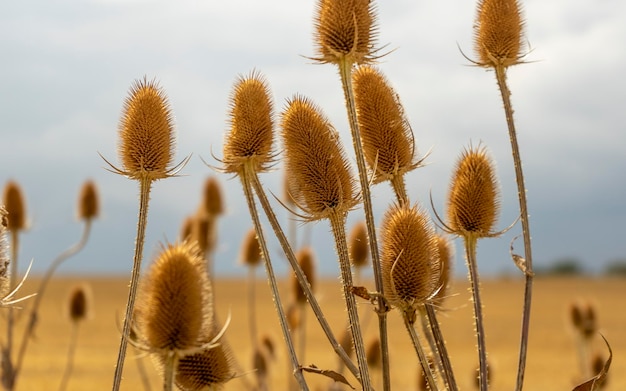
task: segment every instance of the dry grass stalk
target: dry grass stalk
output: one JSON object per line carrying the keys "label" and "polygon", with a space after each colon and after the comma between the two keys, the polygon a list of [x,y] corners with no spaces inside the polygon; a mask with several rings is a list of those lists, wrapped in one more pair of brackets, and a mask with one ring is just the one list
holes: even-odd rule
{"label": "dry grass stalk", "polygon": [[95,183],[91,180],[89,180],[84,182],[81,188],[79,196],[78,207],[78,218],[86,220],[90,220],[98,217],[100,209],[100,204],[97,189]]}

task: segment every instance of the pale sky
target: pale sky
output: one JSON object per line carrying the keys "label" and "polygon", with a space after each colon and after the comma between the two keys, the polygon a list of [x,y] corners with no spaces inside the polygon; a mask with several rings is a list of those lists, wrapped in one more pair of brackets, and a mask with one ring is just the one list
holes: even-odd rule
{"label": "pale sky", "polygon": [[[237,262],[240,241],[251,224],[238,180],[212,171],[201,160],[216,164],[211,154],[221,156],[229,94],[235,79],[255,69],[265,76],[272,90],[277,115],[287,99],[298,92],[318,103],[339,131],[352,161],[353,154],[337,71],[330,65],[315,65],[305,57],[315,55],[312,36],[314,1],[271,0],[181,1],[4,1],[0,7],[0,135],[0,185],[12,178],[20,183],[26,195],[30,229],[21,237],[20,270],[33,258],[35,272],[43,272],[56,255],[79,239],[81,225],[75,219],[76,200],[81,183],[89,177],[98,182],[102,203],[102,216],[95,223],[87,248],[60,268],[61,273],[129,274],[131,268],[138,200],[138,183],[106,171],[98,152],[117,164],[118,123],[124,98],[134,80],[145,77],[157,79],[170,100],[177,128],[177,160],[193,154],[181,177],[158,182],[153,186],[144,265],[156,254],[159,241],[176,240],[182,220],[196,209],[204,180],[216,174],[224,187],[228,211],[220,224],[220,242],[217,254],[217,272],[225,276],[245,272]],[[623,73],[626,68],[626,4],[623,0],[523,1],[530,52],[526,64],[510,68],[509,79],[526,179],[535,262],[538,268],[565,257],[579,258],[590,271],[601,271],[609,261],[626,258],[626,128],[626,83]],[[379,44],[392,51],[378,64],[399,94],[415,134],[420,155],[431,150],[427,166],[407,175],[410,196],[429,210],[429,192],[442,215],[453,165],[464,147],[481,142],[489,148],[495,160],[502,190],[502,210],[499,227],[504,228],[516,219],[518,206],[506,124],[493,73],[471,66],[458,49],[473,58],[474,1],[440,1],[388,0],[378,2]],[[521,232],[519,224],[501,238],[478,242],[479,269],[487,274],[516,272],[508,255],[510,239]],[[330,276],[338,270],[326,222],[314,224],[311,231],[321,271]],[[391,192],[384,183],[372,189],[378,221],[391,201]],[[269,190],[281,195],[281,174],[277,172],[261,177]],[[460,240],[457,244],[456,273],[466,274]],[[275,243],[270,243],[279,270],[285,270]],[[361,217],[360,210],[350,215],[349,224]],[[284,222],[287,214],[276,204]]]}

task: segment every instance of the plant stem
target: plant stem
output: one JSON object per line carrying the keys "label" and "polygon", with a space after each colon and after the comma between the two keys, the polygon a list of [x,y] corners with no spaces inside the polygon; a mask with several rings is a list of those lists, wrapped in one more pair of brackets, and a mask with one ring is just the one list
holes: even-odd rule
{"label": "plant stem", "polygon": [[426,302],[425,307],[426,313],[435,342],[437,351],[439,356],[439,361],[443,368],[443,377],[447,387],[447,390],[454,391],[459,390],[456,382],[445,343],[445,341],[440,329],[439,324],[436,317],[436,313],[433,305]]}
{"label": "plant stem", "polygon": [[285,255],[297,278],[309,304],[327,338],[336,353],[355,377],[360,380],[358,368],[354,364],[336,339],[313,293],[305,275],[300,266],[271,206],[264,190],[256,174],[250,179],[255,192],[270,223]]}
{"label": "plant stem", "polygon": [[172,391],[173,387],[175,368],[176,363],[177,359],[177,355],[175,351],[168,351],[166,355],[166,359],[164,364],[163,385],[163,391]]}
{"label": "plant stem", "polygon": [[132,271],[127,304],[118,354],[117,362],[114,375],[113,390],[116,391],[120,388],[129,335],[131,327],[133,315],[135,300],[137,292],[141,266],[147,221],[149,200],[152,180],[145,177],[139,180],[140,184],[140,200],[136,239]]}
{"label": "plant stem", "polygon": [[347,243],[345,232],[345,227],[346,213],[340,214],[333,213],[329,218],[335,241],[341,274],[343,293],[346,303],[346,307],[348,314],[354,349],[362,382],[363,390],[368,391],[372,389],[368,366],[360,324],[357,306],[354,295],[351,290],[353,286],[352,275],[349,259]]}
{"label": "plant stem", "polygon": [[483,322],[482,305],[480,294],[480,288],[479,279],[476,261],[476,250],[477,238],[471,234],[467,234],[464,239],[466,254],[466,259],[468,264],[469,276],[474,306],[474,316],[476,324],[476,328],[478,345],[479,367],[479,371],[480,391],[486,391],[488,386],[487,381],[488,377],[488,373],[486,353],[485,335]]}
{"label": "plant stem", "polygon": [[[8,307],[7,322],[7,339],[6,346],[2,352],[2,377],[3,387],[7,390],[12,390],[14,389],[17,373],[12,361],[13,339],[13,334],[15,322],[15,315],[13,306]],[[9,282],[10,290],[14,288],[17,278],[18,266],[19,230],[15,229],[10,230],[11,242],[11,273],[9,277]]]}
{"label": "plant stem", "polygon": [[389,348],[387,330],[387,313],[389,310],[383,298],[384,293],[381,266],[379,256],[375,224],[369,184],[358,123],[357,119],[356,108],[351,76],[352,72],[352,63],[344,59],[338,64],[347,111],[358,170],[362,196],[364,203],[364,209],[374,276],[376,290],[379,294],[377,311],[379,324],[379,334],[381,345],[382,371],[383,377],[383,391],[390,391],[389,352]]}
{"label": "plant stem", "polygon": [[521,391],[523,387],[528,344],[532,295],[533,271],[531,237],[524,179],[522,164],[513,115],[513,111],[510,96],[511,94],[506,81],[506,69],[502,66],[496,66],[495,70],[497,81],[503,102],[512,150],[512,155],[514,163],[518,193],[522,230],[524,243],[525,275],[525,282],[524,305],[521,330],[520,347],[516,391]]}
{"label": "plant stem", "polygon": [[72,328],[67,356],[67,361],[66,366],[59,389],[60,391],[64,391],[67,387],[71,374],[73,370],[73,365],[76,346],[77,338],[78,334],[79,322],[73,320],[72,324]]}
{"label": "plant stem", "polygon": [[278,315],[280,324],[287,347],[290,360],[292,365],[293,373],[301,390],[309,390],[298,361],[282,304],[268,248],[264,236],[263,231],[256,207],[251,184],[251,178],[256,175],[251,167],[244,165],[243,171],[239,176],[241,180],[250,214],[252,218],[262,252],[268,278],[272,292],[274,302]]}
{"label": "plant stem", "polygon": [[410,319],[408,312],[404,311],[403,310],[402,314],[405,326],[408,332],[423,370],[428,386],[429,390],[434,391],[438,390],[437,386],[435,381],[427,358],[424,352],[420,342],[418,336]]}
{"label": "plant stem", "polygon": [[403,205],[408,203],[409,201],[403,176],[399,175],[395,175],[390,181],[395,194],[399,205]]}

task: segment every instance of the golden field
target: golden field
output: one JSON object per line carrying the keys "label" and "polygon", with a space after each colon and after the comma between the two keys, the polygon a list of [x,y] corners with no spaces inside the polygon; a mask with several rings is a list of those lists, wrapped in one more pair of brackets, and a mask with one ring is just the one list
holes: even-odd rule
{"label": "golden field", "polygon": [[[24,367],[18,381],[18,390],[45,390],[58,388],[65,364],[71,328],[64,310],[70,290],[74,284],[85,282],[91,286],[93,295],[92,316],[81,324],[73,373],[68,390],[110,390],[119,341],[121,319],[126,303],[128,279],[118,277],[75,277],[53,279],[44,298],[35,338],[29,345]],[[607,390],[626,390],[626,359],[626,311],[624,305],[626,294],[626,281],[622,279],[602,278],[547,278],[536,278],[533,299],[530,342],[525,385],[525,390],[571,390],[578,379],[579,365],[574,335],[569,324],[568,307],[574,299],[589,300],[596,306],[600,328],[611,344],[614,354]],[[482,281],[486,320],[487,346],[492,373],[491,390],[513,390],[516,376],[523,280],[502,278]],[[472,376],[477,365],[470,298],[466,281],[458,281],[453,286],[450,297],[445,303],[445,312],[439,315],[459,387],[464,390],[474,390]],[[222,320],[231,312],[232,320],[226,336],[245,375],[228,383],[224,390],[246,389],[245,382],[254,383],[254,374],[250,373],[251,352],[247,313],[246,279],[219,279],[215,286],[218,316]],[[418,363],[405,329],[398,314],[393,311],[390,315],[391,370],[393,390],[415,390]],[[270,390],[284,390],[287,371],[284,347],[268,286],[264,280],[258,280],[258,332],[271,336],[277,344],[277,358],[270,367]],[[323,369],[336,369],[337,359],[313,317],[307,316],[308,335],[305,364],[314,364]],[[330,323],[339,333],[347,322],[338,280],[328,279],[317,284],[316,293]],[[137,353],[129,349],[122,386],[122,390],[142,390],[137,370]],[[361,301],[360,309],[366,343],[378,333],[373,312],[367,321],[368,303]],[[312,390],[326,390],[330,380],[317,375],[307,374]],[[152,380],[152,389],[161,389],[159,378],[149,359],[143,358]],[[21,293],[26,294],[34,291],[39,279],[30,277]],[[595,349],[606,354],[606,349],[598,338]],[[18,325],[18,342],[24,322],[22,318]],[[374,370],[375,385],[381,381]],[[291,293],[285,289],[285,298]]]}

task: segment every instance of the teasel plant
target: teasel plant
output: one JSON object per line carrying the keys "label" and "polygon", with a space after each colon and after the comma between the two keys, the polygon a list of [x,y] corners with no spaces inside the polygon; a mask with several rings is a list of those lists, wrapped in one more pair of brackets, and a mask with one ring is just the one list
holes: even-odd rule
{"label": "teasel plant", "polygon": [[503,103],[511,147],[517,186],[524,247],[524,257],[514,256],[514,261],[524,274],[525,278],[525,288],[520,343],[520,348],[516,386],[516,391],[522,391],[525,370],[532,298],[533,268],[530,226],[522,161],[517,136],[511,100],[511,94],[507,81],[507,72],[510,66],[524,63],[524,57],[528,54],[525,35],[525,22],[522,15],[520,0],[479,0],[474,28],[474,48],[477,60],[470,60],[473,64],[495,72],[496,79]]}
{"label": "teasel plant", "polygon": [[97,187],[93,180],[86,180],[80,188],[77,205],[77,217],[84,223],[82,233],[79,241],[68,248],[58,255],[50,264],[40,282],[31,307],[29,311],[28,323],[23,334],[16,360],[15,370],[15,377],[19,374],[28,345],[34,334],[38,318],[38,311],[48,285],[54,273],[60,265],[80,252],[86,245],[90,235],[93,222],[100,214],[100,199]]}
{"label": "teasel plant", "polygon": [[109,166],[109,171],[139,182],[139,209],[130,285],[118,355],[113,382],[113,390],[117,391],[120,387],[140,275],[147,222],[149,201],[152,184],[156,181],[176,176],[189,160],[190,155],[177,164],[173,164],[175,149],[175,132],[172,112],[165,92],[155,80],[149,80],[145,77],[140,80],[136,80],[131,87],[128,96],[125,100],[119,126],[119,141],[118,150],[122,168],[118,168],[101,155],[103,159]]}
{"label": "teasel plant", "polygon": [[376,7],[373,1],[367,0],[318,0],[314,22],[314,39],[317,53],[312,59],[317,62],[336,65],[339,72],[352,139],[367,227],[375,286],[378,296],[376,312],[378,316],[379,332],[381,343],[382,356],[383,390],[390,391],[389,352],[387,330],[387,313],[389,309],[385,302],[375,223],[370,188],[370,180],[368,176],[357,115],[352,79],[352,73],[355,65],[371,63],[384,55],[375,45],[378,33]]}
{"label": "teasel plant", "polygon": [[347,215],[359,202],[354,179],[337,133],[320,109],[308,99],[297,95],[288,101],[281,115],[281,133],[284,149],[284,161],[294,200],[301,212],[300,217],[309,222],[325,219],[329,221],[334,238],[339,264],[343,292],[358,365],[361,384],[364,390],[371,390],[371,385],[355,296],[352,292],[353,280],[345,229]]}

